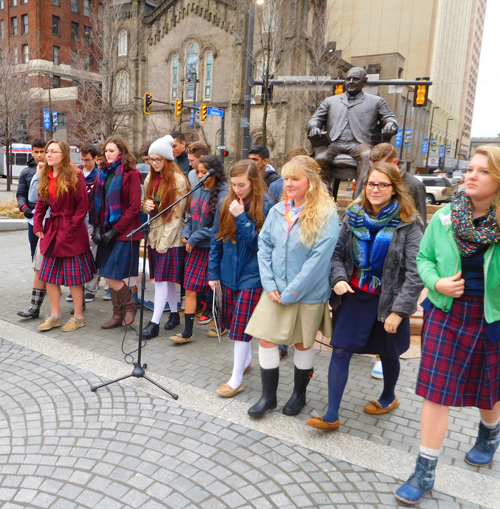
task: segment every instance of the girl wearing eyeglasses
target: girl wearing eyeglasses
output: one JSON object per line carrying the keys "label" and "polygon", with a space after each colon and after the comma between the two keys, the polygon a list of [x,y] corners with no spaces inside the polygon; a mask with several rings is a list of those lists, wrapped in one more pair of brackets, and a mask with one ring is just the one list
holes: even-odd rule
{"label": "girl wearing eyeglasses", "polygon": [[[83,315],[83,285],[91,280],[96,271],[91,252],[85,219],[88,209],[88,199],[84,175],[79,169],[70,163],[70,146],[63,140],[50,140],[45,149],[46,159],[42,166],[38,190],[39,196],[34,215],[34,232],[41,239],[40,250],[44,257],[40,272],[39,279],[45,282],[52,314],[38,328],[45,331],[62,325],[60,309],[61,285],[69,286],[74,304],[74,314],[62,328],[64,332],[76,330],[86,325]],[[43,225],[44,217],[50,206],[51,212]]]}
{"label": "girl wearing eyeglasses", "polygon": [[370,170],[360,197],[349,206],[332,259],[332,300],[334,333],[331,340],[332,352],[328,376],[328,411],[324,416],[307,419],[306,425],[323,430],[334,430],[340,427],[339,412],[340,403],[348,378],[349,364],[353,354],[378,354],[382,362],[384,374],[384,389],[379,399],[368,403],[363,410],[370,415],[384,414],[399,406],[395,391],[400,369],[399,356],[410,347],[410,328],[409,317],[416,311],[418,298],[423,286],[417,271],[416,259],[422,234],[417,211],[402,181],[399,171],[385,163],[377,163]]}
{"label": "girl wearing eyeglasses", "polygon": [[[176,283],[180,282],[182,276],[185,256],[185,249],[181,235],[185,222],[184,218],[185,202],[181,202],[175,208],[168,211],[163,214],[151,224],[151,229],[148,239],[148,250],[150,275],[155,281],[155,291],[153,316],[150,322],[143,330],[143,339],[150,339],[158,336],[160,320],[165,307],[167,301],[170,307],[170,316],[164,327],[169,331],[181,323],[177,307],[177,294]],[[189,190],[189,185],[187,179],[174,161],[173,150],[174,139],[168,135],[153,142],[149,149],[149,162],[151,169],[144,183],[144,195],[143,212],[151,216],[155,216],[185,195]]]}

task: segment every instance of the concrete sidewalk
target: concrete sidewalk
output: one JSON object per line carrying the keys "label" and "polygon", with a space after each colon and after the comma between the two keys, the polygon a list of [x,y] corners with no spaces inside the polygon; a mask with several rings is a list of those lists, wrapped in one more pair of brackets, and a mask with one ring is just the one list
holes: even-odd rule
{"label": "concrete sidewalk", "polygon": [[[298,418],[285,417],[280,410],[290,395],[293,376],[293,353],[282,361],[280,368],[279,406],[259,421],[249,419],[245,410],[260,396],[260,379],[257,357],[257,342],[253,343],[254,361],[244,380],[246,390],[231,401],[220,398],[214,393],[217,387],[229,378],[232,365],[232,342],[225,337],[221,343],[206,337],[207,327],[195,325],[195,343],[179,346],[168,341],[168,333],[162,329],[159,337],[146,343],[142,359],[148,366],[147,375],[180,395],[177,403],[147,381],[134,379],[102,389],[96,394],[89,391],[89,385],[131,373],[132,367],[124,362],[124,352],[133,352],[137,344],[135,333],[124,329],[105,331],[99,325],[111,315],[111,303],[102,301],[102,289],[94,302],[86,305],[86,327],[74,333],[66,334],[57,329],[44,334],[35,330],[41,320],[25,321],[16,316],[16,311],[25,308],[29,302],[32,275],[26,232],[0,233],[0,255],[2,262],[2,279],[0,285],[0,337],[9,341],[2,342],[5,398],[13,405],[22,406],[15,414],[32,413],[9,421],[10,410],[2,403],[0,454],[3,458],[0,476],[20,468],[28,453],[17,453],[9,439],[18,438],[17,446],[30,449],[34,461],[41,461],[45,437],[32,442],[22,432],[16,437],[17,421],[38,419],[42,402],[58,413],[60,400],[68,407],[71,399],[74,417],[49,420],[48,434],[72,431],[84,435],[83,429],[93,425],[94,441],[99,439],[107,417],[116,431],[107,430],[104,451],[119,447],[121,456],[113,456],[118,464],[137,455],[127,452],[126,442],[141,446],[153,436],[160,441],[152,449],[160,453],[170,439],[191,461],[149,460],[156,468],[170,466],[170,475],[180,475],[192,482],[199,469],[225,485],[238,502],[213,493],[198,501],[186,496],[190,487],[177,490],[186,499],[183,506],[162,502],[162,498],[147,498],[148,507],[397,507],[392,491],[412,471],[419,442],[419,412],[422,400],[413,393],[419,361],[404,359],[397,392],[401,405],[390,414],[376,418],[362,413],[366,402],[379,396],[383,383],[370,377],[372,359],[356,355],[351,365],[351,374],[340,410],[341,430],[328,435],[309,428],[303,423],[309,416],[324,413],[326,408],[328,352],[317,352],[315,375],[308,389],[309,403]],[[500,507],[500,461],[479,470],[463,462],[464,453],[474,444],[479,411],[472,409],[452,409],[450,416],[450,425],[439,467],[435,493],[421,502],[420,507]],[[212,473],[219,463],[198,467],[199,458],[212,460],[218,453],[217,444],[209,457],[196,451],[201,446],[187,439],[215,441],[233,455],[222,466],[235,465],[224,475]],[[83,440],[83,450],[74,440],[68,446],[68,456],[96,454],[93,440]],[[227,482],[234,476],[244,477],[245,470],[256,469],[264,478],[245,479],[255,497],[242,495],[246,484]],[[147,430],[141,427],[142,437],[125,435],[115,444],[118,429],[142,423],[149,418]],[[137,476],[153,477],[132,466],[125,484],[131,490]],[[115,507],[101,503],[99,499],[76,507]],[[85,482],[78,484],[84,494],[94,477],[91,473]],[[63,319],[69,318],[70,303],[62,302]],[[59,488],[76,486],[69,476]],[[273,484],[268,491],[259,487],[260,482]],[[129,507],[128,502],[120,498],[117,507]],[[194,470],[184,475],[185,462]],[[140,484],[139,493],[147,493],[147,486]],[[39,384],[51,386],[47,395]],[[42,308],[43,315],[48,314],[48,301]],[[292,478],[289,488],[282,474]],[[206,427],[205,422],[216,423],[216,428]],[[55,466],[59,460],[48,454]],[[145,323],[150,319],[152,313],[146,312]],[[7,507],[27,507],[20,503]],[[43,507],[28,502],[28,507]],[[54,382],[52,374],[60,375]],[[106,497],[105,486],[100,493]]]}

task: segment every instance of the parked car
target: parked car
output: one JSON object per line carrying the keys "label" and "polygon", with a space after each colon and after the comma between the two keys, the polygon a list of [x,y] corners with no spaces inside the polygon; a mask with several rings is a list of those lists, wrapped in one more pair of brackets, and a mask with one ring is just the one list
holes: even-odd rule
{"label": "parked car", "polygon": [[426,188],[426,204],[438,204],[442,202],[448,202],[452,200],[456,190],[455,184],[447,177],[440,175],[415,175],[415,177],[422,181]]}
{"label": "parked car", "polygon": [[452,177],[455,181],[458,187],[457,188],[457,192],[463,191],[465,190],[465,186],[464,175],[462,171],[454,171]]}

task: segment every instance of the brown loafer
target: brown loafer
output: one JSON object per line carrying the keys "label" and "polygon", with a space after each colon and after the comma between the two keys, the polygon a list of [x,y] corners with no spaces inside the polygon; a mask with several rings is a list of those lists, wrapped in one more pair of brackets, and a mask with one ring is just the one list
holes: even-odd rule
{"label": "brown loafer", "polygon": [[71,317],[68,321],[62,328],[61,330],[65,332],[72,331],[76,330],[82,327],[86,326],[85,318],[80,321],[78,321],[73,317]]}
{"label": "brown loafer", "polygon": [[38,329],[42,331],[47,331],[51,329],[56,327],[60,327],[62,324],[62,319],[57,320],[53,320],[51,316],[47,317],[44,322],[38,326]]}
{"label": "brown loafer", "polygon": [[383,408],[379,401],[372,401],[365,406],[364,412],[371,415],[378,415],[385,414],[391,411],[396,408],[399,404],[397,396],[392,403],[387,407]]}
{"label": "brown loafer", "polygon": [[220,396],[226,398],[230,398],[240,393],[244,390],[244,387],[242,383],[238,388],[234,389],[228,384],[224,383],[217,389],[216,393]]}
{"label": "brown loafer", "polygon": [[306,421],[306,425],[307,425],[316,429],[323,430],[335,430],[339,429],[340,425],[339,419],[332,423],[330,422],[325,422],[321,416],[315,416],[317,417],[310,418]]}
{"label": "brown loafer", "polygon": [[181,333],[179,333],[175,335],[170,337],[170,340],[176,343],[181,344],[193,342],[194,338],[192,335],[190,338],[184,338]]}

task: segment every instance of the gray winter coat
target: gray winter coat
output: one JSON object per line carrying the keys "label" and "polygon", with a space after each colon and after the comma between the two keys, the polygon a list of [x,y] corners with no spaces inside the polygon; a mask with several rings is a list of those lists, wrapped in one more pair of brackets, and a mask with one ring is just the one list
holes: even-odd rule
{"label": "gray winter coat", "polygon": [[[411,316],[416,310],[419,296],[424,286],[417,271],[416,259],[419,249],[422,233],[420,222],[417,217],[415,221],[408,223],[401,220],[394,233],[384,264],[381,281],[381,293],[378,310],[378,320],[382,322],[393,312],[404,318]],[[354,269],[353,248],[353,234],[346,215],[340,231],[339,238],[332,259],[331,285],[333,289],[336,283],[343,280],[349,283]],[[334,311],[342,304],[342,297],[332,292],[330,302]]]}

